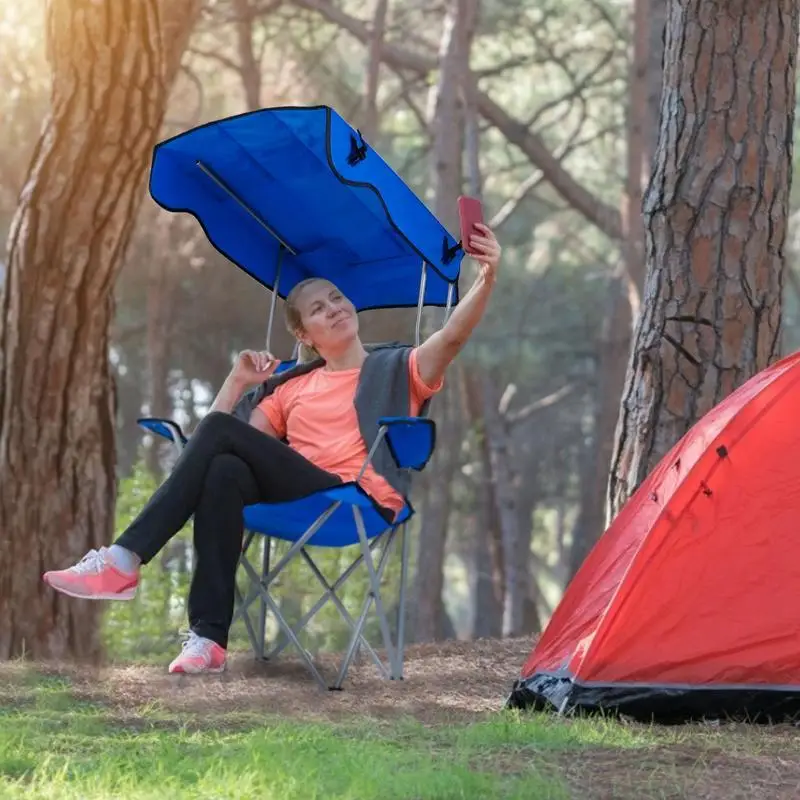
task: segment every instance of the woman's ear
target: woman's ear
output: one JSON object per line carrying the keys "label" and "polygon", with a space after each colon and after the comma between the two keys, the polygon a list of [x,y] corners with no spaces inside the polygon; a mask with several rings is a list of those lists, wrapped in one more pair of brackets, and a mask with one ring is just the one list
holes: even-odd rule
{"label": "woman's ear", "polygon": [[293,335],[297,341],[303,344],[309,344],[308,340],[304,330],[301,328],[297,328],[292,331]]}

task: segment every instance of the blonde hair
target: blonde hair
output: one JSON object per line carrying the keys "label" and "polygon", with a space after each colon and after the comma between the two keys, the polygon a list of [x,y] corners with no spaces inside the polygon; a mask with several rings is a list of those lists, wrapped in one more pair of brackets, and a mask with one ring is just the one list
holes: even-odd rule
{"label": "blonde hair", "polygon": [[284,312],[286,326],[291,334],[298,338],[298,363],[308,363],[321,357],[315,348],[300,341],[298,334],[303,328],[301,314],[297,305],[298,296],[309,285],[326,280],[321,278],[308,278],[295,285],[286,297]]}

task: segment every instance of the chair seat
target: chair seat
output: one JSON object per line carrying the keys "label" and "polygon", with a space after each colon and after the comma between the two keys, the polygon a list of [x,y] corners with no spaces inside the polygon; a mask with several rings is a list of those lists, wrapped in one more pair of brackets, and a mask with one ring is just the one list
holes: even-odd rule
{"label": "chair seat", "polygon": [[265,503],[247,506],[244,511],[245,528],[251,531],[292,542],[298,540],[316,520],[334,502],[341,502],[340,506],[310,539],[307,545],[325,547],[343,547],[358,544],[359,540],[352,508],[357,506],[361,511],[367,538],[372,538],[408,520],[414,514],[409,502],[404,506],[394,523],[390,524],[377,511],[371,499],[358,484],[351,482],[322,491],[294,501],[282,503]]}

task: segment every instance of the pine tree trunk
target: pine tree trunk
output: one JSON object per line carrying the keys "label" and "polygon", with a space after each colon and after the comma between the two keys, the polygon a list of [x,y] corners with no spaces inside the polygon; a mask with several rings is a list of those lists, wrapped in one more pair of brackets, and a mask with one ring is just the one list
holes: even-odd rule
{"label": "pine tree trunk", "polygon": [[614,515],[654,466],[699,418],[745,381],[777,358],[780,338],[781,295],[791,170],[798,18],[795,0],[717,3],[670,0],[667,19],[665,69],[660,132],[654,174],[644,203],[648,270],[644,306],[627,375],[609,485],[609,504]]}
{"label": "pine tree trunk", "polygon": [[596,346],[596,371],[598,384],[594,404],[593,442],[588,454],[590,464],[582,471],[580,512],[574,528],[568,567],[570,581],[605,528],[608,514],[606,494],[620,405],[636,320],[640,314],[645,271],[644,234],[641,211],[643,190],[649,180],[658,133],[658,114],[662,77],[664,12],[663,1],[635,0],[632,11],[633,25],[633,43],[629,76],[629,103],[627,115],[627,173],[622,205],[623,244],[623,265],[619,275],[611,278],[602,334]]}
{"label": "pine tree trunk", "polygon": [[112,387],[108,353],[114,279],[142,196],[142,183],[165,109],[169,88],[179,63],[174,52],[182,49],[198,7],[197,0],[168,0],[166,15],[156,0],[72,0],[48,5],[48,50],[54,73],[51,112],[35,152],[10,236],[8,278],[0,305],[0,620],[0,659],[24,654],[37,658],[98,656],[98,605],[69,599],[44,586],[42,571],[66,565],[90,549],[108,543],[112,533],[115,492]]}
{"label": "pine tree trunk", "polygon": [[443,598],[445,551],[446,538],[452,509],[452,487],[459,449],[457,445],[458,428],[451,388],[447,386],[436,400],[437,442],[436,451],[426,471],[425,494],[420,513],[421,523],[419,538],[418,562],[415,578],[413,623],[411,637],[415,642],[426,642],[444,639],[446,615]]}
{"label": "pine tree trunk", "polygon": [[262,76],[260,59],[256,55],[253,45],[254,22],[259,12],[248,0],[233,0],[233,9],[235,17],[235,28],[241,80],[245,98],[245,106],[248,111],[255,111],[261,107]]}
{"label": "pine tree trunk", "polygon": [[[146,292],[145,368],[148,407],[150,416],[171,419],[173,412],[169,389],[169,368],[172,337],[172,314],[175,308],[174,298],[175,284],[177,238],[175,234],[180,218],[159,209],[152,217],[147,235],[154,246],[147,263],[141,266],[149,271]],[[167,443],[159,437],[151,437],[150,447],[145,451],[145,466],[160,484],[162,477],[161,455]]]}
{"label": "pine tree trunk", "polygon": [[499,411],[496,390],[496,381],[490,373],[484,371],[480,378],[483,404],[484,428],[491,472],[491,487],[501,534],[504,570],[503,625],[503,635],[507,637],[520,635],[523,629],[525,600],[528,595],[529,571],[529,559],[520,558],[520,533],[515,464],[509,432]]}
{"label": "pine tree trunk", "polygon": [[[440,70],[438,83],[430,90],[428,101],[428,116],[433,136],[433,146],[430,159],[431,180],[430,184],[435,214],[452,233],[457,227],[457,197],[461,192],[463,178],[462,165],[464,125],[461,91],[467,76],[474,18],[473,14],[475,0],[448,0],[440,47]],[[443,602],[442,598],[443,576],[452,479],[457,465],[458,450],[445,444],[455,440],[443,436],[438,441],[437,452],[423,477],[428,490],[430,522],[423,516],[417,571],[418,592],[414,632],[417,641],[429,641],[442,637]],[[434,400],[434,413],[440,426],[445,397]],[[444,423],[452,428],[452,419],[456,414],[456,405],[451,399],[446,410],[450,422]],[[442,393],[450,399],[452,395],[448,388]]]}
{"label": "pine tree trunk", "polygon": [[471,427],[475,434],[477,455],[482,466],[475,487],[475,493],[477,497],[476,528],[473,548],[472,593],[474,608],[472,623],[472,637],[477,638],[500,638],[502,634],[505,588],[502,539],[497,504],[495,500],[491,458],[486,427],[481,379],[475,370],[465,369],[463,373],[463,396]]}
{"label": "pine tree trunk", "polygon": [[366,68],[361,127],[362,133],[367,140],[374,142],[377,136],[379,124],[378,93],[380,85],[380,76],[382,60],[382,52],[389,4],[388,0],[377,0],[374,11],[371,25],[367,68]]}

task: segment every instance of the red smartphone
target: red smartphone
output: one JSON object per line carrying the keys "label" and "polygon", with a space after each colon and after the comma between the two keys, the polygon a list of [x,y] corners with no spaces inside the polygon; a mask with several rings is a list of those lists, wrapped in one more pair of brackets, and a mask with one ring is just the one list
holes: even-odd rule
{"label": "red smartphone", "polygon": [[484,223],[482,204],[477,198],[466,196],[460,196],[458,199],[458,209],[460,224],[460,233],[462,246],[465,253],[472,255],[474,254],[469,245],[470,235],[477,234],[482,233],[475,228],[476,223]]}

